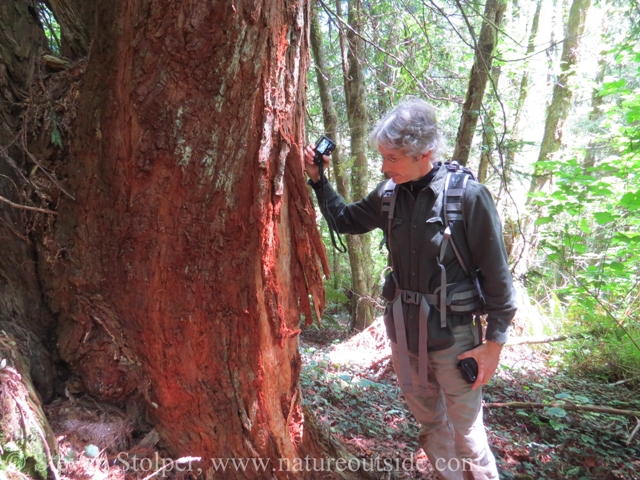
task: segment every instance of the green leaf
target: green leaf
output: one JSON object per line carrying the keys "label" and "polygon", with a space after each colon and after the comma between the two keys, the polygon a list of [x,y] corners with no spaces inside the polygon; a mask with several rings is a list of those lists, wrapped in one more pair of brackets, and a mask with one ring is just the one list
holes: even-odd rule
{"label": "green leaf", "polygon": [[586,247],[585,245],[580,243],[577,243],[573,245],[573,247],[574,251],[579,254],[583,254],[586,253]]}
{"label": "green leaf", "polygon": [[640,105],[635,105],[631,107],[630,107],[629,111],[628,111],[626,116],[627,118],[627,122],[631,124],[632,123],[639,119],[640,119]]}
{"label": "green leaf", "polygon": [[596,219],[597,223],[601,225],[604,225],[611,222],[615,220],[616,218],[615,216],[608,212],[596,212],[593,214]]}
{"label": "green leaf", "polygon": [[560,418],[565,417],[566,417],[567,414],[565,409],[558,407],[552,407],[547,410],[549,415],[555,416]]}
{"label": "green leaf", "polygon": [[540,217],[535,221],[535,225],[542,225],[553,222],[555,220],[551,217]]}
{"label": "green leaf", "polygon": [[620,204],[624,207],[632,210],[640,207],[640,191],[636,192],[628,192],[622,196],[620,200]]}
{"label": "green leaf", "polygon": [[621,90],[623,90],[626,85],[626,79],[623,78],[616,81],[608,82],[604,82],[600,94],[602,96],[617,93]]}
{"label": "green leaf", "polygon": [[555,395],[555,398],[561,399],[565,399],[571,397],[571,394],[564,392],[563,392]]}
{"label": "green leaf", "polygon": [[100,452],[98,447],[92,444],[88,445],[84,448],[85,455],[90,458],[93,458],[98,456]]}
{"label": "green leaf", "polygon": [[565,428],[565,425],[556,421],[557,420],[551,419],[550,418],[549,423],[553,429],[557,431],[561,430]]}
{"label": "green leaf", "polygon": [[60,148],[63,148],[63,144],[62,139],[60,132],[54,124],[54,127],[51,133],[51,143],[56,146]]}
{"label": "green leaf", "polygon": [[612,262],[608,264],[608,267],[617,272],[621,272],[624,271],[625,267],[625,266],[623,263],[619,262]]}
{"label": "green leaf", "polygon": [[619,232],[618,231],[614,237],[614,239],[615,239],[624,243],[636,243],[640,242],[640,234],[626,234]]}

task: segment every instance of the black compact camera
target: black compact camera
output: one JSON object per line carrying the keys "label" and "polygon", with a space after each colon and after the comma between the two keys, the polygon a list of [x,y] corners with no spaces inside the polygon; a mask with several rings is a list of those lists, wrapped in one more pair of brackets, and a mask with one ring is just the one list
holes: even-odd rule
{"label": "black compact camera", "polygon": [[477,380],[478,372],[478,366],[477,361],[473,358],[466,358],[458,362],[457,367],[461,372],[463,377],[467,383],[472,384]]}
{"label": "black compact camera", "polygon": [[314,159],[314,163],[320,166],[323,165],[323,155],[330,155],[334,151],[336,147],[336,143],[334,141],[323,135],[316,143]]}

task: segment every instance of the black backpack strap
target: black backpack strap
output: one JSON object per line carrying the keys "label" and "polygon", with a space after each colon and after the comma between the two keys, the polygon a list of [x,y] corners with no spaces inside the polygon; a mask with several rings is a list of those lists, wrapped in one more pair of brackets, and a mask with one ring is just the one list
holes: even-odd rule
{"label": "black backpack strap", "polygon": [[[475,310],[484,305],[484,300],[476,270],[468,266],[462,253],[456,243],[454,232],[457,230],[453,226],[462,221],[464,231],[466,231],[464,216],[464,196],[469,178],[476,180],[474,174],[467,168],[460,165],[455,161],[444,164],[447,171],[444,187],[443,213],[445,225],[445,229],[441,246],[439,260],[441,271],[441,285],[439,289],[441,316],[441,326],[446,327],[446,319],[442,312],[444,303],[453,313],[457,310],[464,311]],[[476,294],[454,295],[449,299],[447,295],[446,272],[443,264],[446,248],[450,244],[461,267],[465,273],[475,285]],[[465,295],[470,297],[475,295],[477,299],[477,306],[475,301],[462,307],[450,307],[453,300],[467,304]],[[464,241],[463,238],[457,241]]]}
{"label": "black backpack strap", "polygon": [[463,270],[467,276],[473,277],[475,272],[470,271],[453,237],[454,226],[455,222],[462,221],[464,225],[464,195],[469,178],[474,178],[473,174],[467,168],[463,168],[456,162],[451,162],[445,165],[448,171],[445,179],[444,194],[444,207],[443,205],[445,226],[450,228],[450,235],[449,242]]}

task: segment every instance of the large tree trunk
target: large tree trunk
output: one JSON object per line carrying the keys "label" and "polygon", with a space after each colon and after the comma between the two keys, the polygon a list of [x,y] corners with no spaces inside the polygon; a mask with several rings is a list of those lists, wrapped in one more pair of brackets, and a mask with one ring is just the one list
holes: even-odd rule
{"label": "large tree trunk", "polygon": [[542,190],[551,178],[551,172],[545,169],[544,162],[548,161],[560,148],[562,142],[563,128],[571,106],[572,91],[570,87],[571,79],[575,74],[575,66],[579,58],[578,48],[584,31],[586,15],[591,0],[573,0],[569,14],[566,37],[563,43],[563,49],[561,57],[561,73],[554,84],[552,100],[547,110],[544,134],[538,158],[534,166],[534,173],[530,188],[530,193]]}
{"label": "large tree trunk", "polygon": [[[59,317],[58,342],[61,356],[81,379],[84,390],[95,398],[144,408],[160,434],[164,447],[174,456],[270,458],[269,471],[281,478],[310,474],[279,471],[279,459],[291,462],[319,450],[313,429],[304,429],[299,386],[300,359],[297,342],[301,312],[311,321],[310,295],[318,315],[324,306],[321,270],[327,269],[323,246],[317,233],[301,167],[303,139],[304,79],[307,66],[306,3],[291,2],[254,4],[150,1],[120,0],[98,4],[96,28],[79,104],[65,181],[76,201],[65,198],[59,203],[57,223],[39,251],[41,275],[49,304]],[[226,472],[226,478],[263,478],[264,473],[249,471]]]}
{"label": "large tree trunk", "polygon": [[[46,50],[46,40],[31,2],[24,0],[9,0],[0,3],[0,301],[0,455],[4,455],[0,462],[7,468],[12,463],[23,465],[30,475],[46,478],[48,467],[56,475],[54,461],[57,456],[57,445],[41,409],[41,402],[50,400],[54,392],[52,361],[51,357],[53,318],[42,298],[37,273],[36,254],[29,232],[43,223],[42,205],[32,202],[35,181],[24,174],[27,170],[27,137],[21,128],[20,119],[25,113],[24,105],[29,101],[31,84],[41,67],[40,56]],[[19,451],[12,451],[8,445],[20,446]]]}
{"label": "large tree trunk", "polygon": [[[351,188],[352,200],[357,201],[368,194],[367,130],[368,123],[365,98],[366,90],[363,68],[363,64],[365,60],[364,43],[358,33],[362,30],[363,21],[360,0],[349,1],[348,22],[351,27],[346,34],[346,53],[344,83],[348,119],[350,131],[351,161],[352,165],[351,178]],[[348,238],[353,253],[349,257],[352,275],[353,303],[354,301],[351,328],[357,330],[363,330],[373,323],[372,278],[370,252],[370,235],[359,235]]]}
{"label": "large tree trunk", "polygon": [[472,142],[479,115],[486,86],[491,70],[494,49],[497,44],[497,35],[507,3],[501,3],[497,0],[487,0],[484,11],[480,35],[476,41],[474,63],[471,70],[467,92],[457,135],[453,158],[462,165],[466,165],[468,161]]}

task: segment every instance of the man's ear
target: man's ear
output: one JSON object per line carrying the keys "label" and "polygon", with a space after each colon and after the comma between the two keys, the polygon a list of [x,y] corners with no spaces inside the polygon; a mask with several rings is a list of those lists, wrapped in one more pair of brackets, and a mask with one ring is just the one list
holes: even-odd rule
{"label": "man's ear", "polygon": [[420,157],[419,160],[421,162],[427,161],[431,161],[432,153],[433,155],[433,150],[429,150],[429,151]]}

